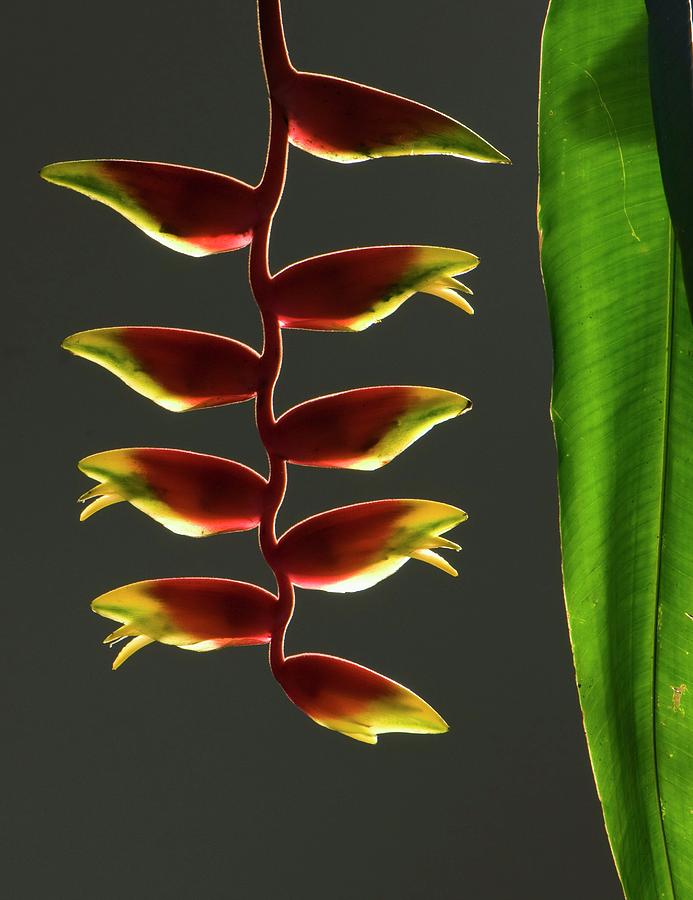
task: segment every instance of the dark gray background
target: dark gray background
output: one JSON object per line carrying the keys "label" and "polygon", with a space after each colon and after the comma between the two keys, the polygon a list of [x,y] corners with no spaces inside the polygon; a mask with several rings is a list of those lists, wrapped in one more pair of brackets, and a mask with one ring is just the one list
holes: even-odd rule
{"label": "dark gray background", "polygon": [[469,279],[477,294],[474,320],[432,297],[417,296],[385,323],[358,336],[288,332],[278,409],[319,393],[377,383],[418,383],[460,390],[476,403],[473,413],[434,431],[389,467],[375,474],[292,468],[280,527],[332,505],[388,496],[416,496],[453,502],[471,513],[456,535],[464,546],[457,581],[416,562],[368,592],[344,596],[300,591],[288,648],[342,654],[400,680],[432,702],[453,726],[444,737],[388,736],[374,749],[316,727],[288,702],[271,678],[263,648],[194,655],[155,645],[112,674],[110,651],[99,644],[110,625],[89,612],[88,601],[109,588],[146,577],[196,575],[237,577],[273,587],[252,533],[195,541],[174,536],[123,504],[79,526],[74,498],[88,486],[74,462],[88,453],[119,446],[162,445],[219,453],[264,469],[250,403],[176,417],[148,403],[108,374],[59,350],[61,338],[79,329],[118,324],[159,324],[222,332],[259,346],[258,318],[245,281],[246,252],[199,260],[179,256],[146,239],[108,210],[41,182],[35,174],[44,162],[96,156],[123,156],[200,165],[255,182],[264,160],[266,112],[252,1],[96,4],[69,0],[59,5],[13,5],[5,10],[11,131],[3,183],[7,289],[3,333],[5,550],[3,653],[8,709],[4,716],[5,895],[14,898],[293,898],[607,900],[621,896],[609,855],[581,730],[563,610],[557,537],[553,447],[548,414],[550,347],[534,232],[537,56],[545,0],[285,2],[285,21],[294,61],[301,68],[338,74],[414,97],[464,120],[514,158],[512,169],[431,157],[339,166],[292,151],[287,188],[273,237],[273,267],[326,250],[376,243],[431,243],[478,252],[483,264]]}

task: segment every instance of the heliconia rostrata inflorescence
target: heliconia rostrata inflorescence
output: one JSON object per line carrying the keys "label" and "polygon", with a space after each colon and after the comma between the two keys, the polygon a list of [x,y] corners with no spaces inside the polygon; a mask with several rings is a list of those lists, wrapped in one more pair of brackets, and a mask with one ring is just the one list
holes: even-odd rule
{"label": "heliconia rostrata inflorescence", "polygon": [[252,584],[217,578],[161,578],[130,584],[109,591],[92,602],[93,611],[120,624],[104,641],[128,640],[112,665],[116,668],[136,651],[154,641],[196,651],[268,642],[271,671],[290,699],[315,722],[370,745],[386,732],[440,733],[449,726],[423,699],[394,681],[353,662],[316,652],[285,656],[284,641],[295,603],[295,587],[341,592],[362,591],[394,573],[411,558],[426,562],[454,576],[457,572],[437,551],[460,547],[442,535],[466,519],[464,511],[440,502],[412,499],[377,500],[322,512],[297,524],[277,539],[274,525],[287,485],[287,464],[372,470],[385,465],[435,425],[469,410],[470,400],[452,391],[418,386],[366,387],[309,400],[275,418],[273,396],[282,361],[282,328],[358,332],[390,315],[415,292],[430,293],[472,314],[468,288],[454,277],[474,269],[479,259],[461,250],[424,246],[382,246],[343,250],[300,261],[272,275],[267,256],[272,221],[283,192],[289,143],[316,156],[346,164],[378,157],[445,154],[488,163],[508,163],[509,159],[464,125],[428,107],[376,89],[329,76],[297,71],[289,60],[282,27],[280,0],[258,0],[260,43],[270,103],[270,138],[264,174],[256,187],[218,173],[164,163],[104,159],[63,162],[45,166],[41,177],[108,205],[164,246],[195,257],[250,247],[249,282],[263,321],[263,353],[224,336],[164,327],[108,327],[77,333],[64,340],[66,350],[102,365],[136,391],[168,410],[179,412],[255,399],[257,426],[268,456],[268,478],[233,460],[175,449],[131,448],[94,453],[79,462],[79,470],[98,483],[82,496],[84,520],[106,506],[125,501],[176,533],[194,537],[259,528],[259,545],[277,583],[276,595]]}

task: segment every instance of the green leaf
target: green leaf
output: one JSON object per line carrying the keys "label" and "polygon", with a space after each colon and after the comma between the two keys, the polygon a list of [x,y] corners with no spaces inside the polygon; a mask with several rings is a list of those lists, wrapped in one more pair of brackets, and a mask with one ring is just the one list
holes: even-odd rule
{"label": "green leaf", "polygon": [[540,116],[540,224],[543,268],[555,350],[552,412],[558,451],[560,512],[565,594],[579,690],[593,767],[612,849],[629,900],[689,900],[693,895],[693,622],[689,616],[693,609],[693,334],[674,237],[661,181],[650,102],[646,9],[642,0],[552,0],[543,37]]}

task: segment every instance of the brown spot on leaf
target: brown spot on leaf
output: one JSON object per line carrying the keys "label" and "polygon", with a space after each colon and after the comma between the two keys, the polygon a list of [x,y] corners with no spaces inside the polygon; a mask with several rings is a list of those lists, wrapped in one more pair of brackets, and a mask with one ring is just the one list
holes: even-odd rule
{"label": "brown spot on leaf", "polygon": [[683,695],[687,690],[687,686],[683,683],[678,686],[671,686],[673,694],[672,699],[674,712],[679,712],[684,713],[685,711],[681,707]]}

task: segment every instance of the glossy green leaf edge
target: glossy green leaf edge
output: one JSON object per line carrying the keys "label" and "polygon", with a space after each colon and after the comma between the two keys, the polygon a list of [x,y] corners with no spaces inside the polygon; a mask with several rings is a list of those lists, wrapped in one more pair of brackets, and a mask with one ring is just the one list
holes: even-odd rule
{"label": "glossy green leaf edge", "polygon": [[539,134],[540,189],[539,214],[543,269],[554,347],[553,420],[557,445],[564,589],[579,692],[595,778],[618,871],[628,900],[690,900],[693,896],[693,671],[693,367],[693,335],[674,237],[661,182],[652,117],[648,76],[647,17],[644,0],[551,0],[543,37]]}

